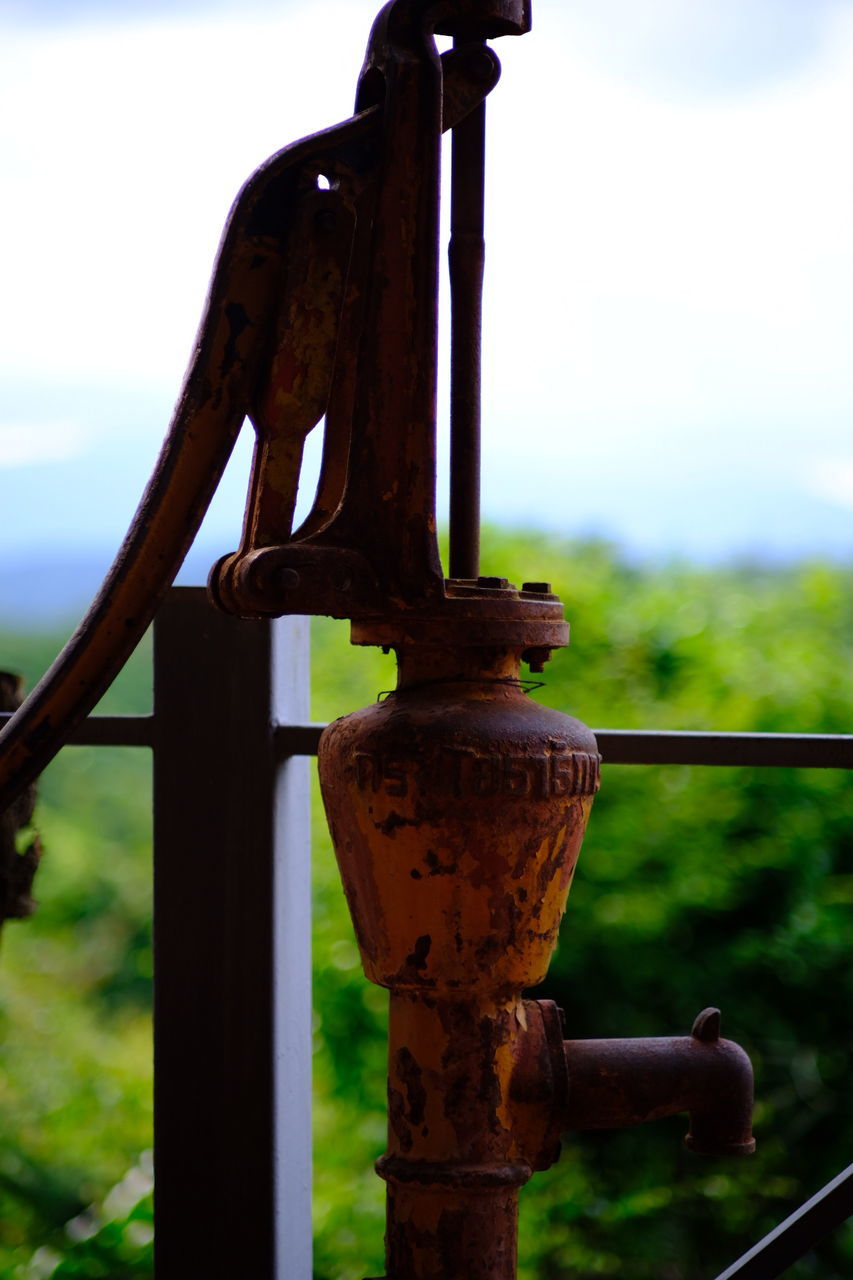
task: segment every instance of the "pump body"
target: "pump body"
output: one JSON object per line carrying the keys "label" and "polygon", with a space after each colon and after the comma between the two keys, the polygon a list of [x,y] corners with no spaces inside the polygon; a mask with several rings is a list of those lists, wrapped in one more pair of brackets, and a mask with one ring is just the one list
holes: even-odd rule
{"label": "pump body", "polygon": [[367,976],[384,987],[452,993],[481,986],[486,976],[495,994],[527,988],[545,977],[598,779],[599,757],[593,734],[580,722],[532,702],[519,685],[518,656],[475,651],[483,666],[457,661],[458,653],[432,650],[428,658],[442,657],[447,672],[418,681],[419,655],[406,654],[398,690],[376,705],[339,720],[326,730],[320,743],[320,774],[327,814]]}
{"label": "pump body", "polygon": [[719,1014],[702,1015],[689,1038],[564,1042],[560,1013],[550,1001],[524,1000],[522,992],[545,978],[599,779],[600,758],[593,733],[579,721],[531,701],[518,678],[522,648],[399,640],[399,687],[383,701],[332,723],[321,737],[319,756],[322,796],[367,978],[390,990],[388,1082],[388,1149],[376,1167],[387,1183],[387,1280],[514,1280],[516,1272],[518,1188],[558,1157],[563,1129],[623,1126],[690,1108],[694,1119],[688,1143],[703,1151],[744,1153],[754,1148],[750,1130],[752,1073],[744,1051],[719,1039]]}
{"label": "pump body", "polygon": [[[499,62],[485,41],[530,30],[530,0],[388,0],[373,26],[352,119],[276,153],[244,186],[227,224],[193,359],[160,460],[117,559],[80,630],[2,735],[0,804],[9,804],[39,772],[108,685],[140,637],[193,538],[244,417],[256,427],[257,443],[242,540],[211,572],[210,593],[220,608],[247,618],[314,613],[352,620],[352,642],[393,648],[399,663],[399,687],[382,702],[330,725],[319,746],[323,796],[366,975],[390,991],[388,1150],[377,1166],[388,1185],[387,1280],[515,1280],[518,1187],[557,1158],[562,1129],[614,1127],[690,1109],[690,1145],[705,1152],[751,1151],[751,1069],[743,1051],[719,1038],[719,1014],[706,1010],[687,1038],[566,1042],[556,1006],[522,996],[546,975],[599,777],[600,754],[589,728],[528,698],[520,681],[521,662],[540,672],[553,649],[569,642],[561,604],[547,584],[480,577],[472,529],[479,377],[479,290],[482,280],[482,173],[484,100],[498,82]],[[468,130],[454,177],[451,254],[454,330],[452,437],[460,444],[462,534],[451,532],[451,574],[444,578],[436,537],[435,402],[441,132]],[[304,439],[325,418],[324,457],[314,505],[300,528],[292,527]],[[434,35],[452,36],[454,47],[439,54]]]}
{"label": "pump body", "polygon": [[378,1169],[388,1182],[388,1274],[398,1280],[510,1278],[515,1275],[517,1191],[541,1161],[542,1125],[522,1125],[511,1091],[519,1040],[527,1025],[521,991],[543,979],[553,950],[598,778],[599,757],[593,733],[578,721],[532,702],[520,686],[518,650],[405,646],[400,651],[400,685],[386,700],[331,724],[320,742],[320,774],[325,806],[366,974],[391,992],[389,1047],[389,1148]]}

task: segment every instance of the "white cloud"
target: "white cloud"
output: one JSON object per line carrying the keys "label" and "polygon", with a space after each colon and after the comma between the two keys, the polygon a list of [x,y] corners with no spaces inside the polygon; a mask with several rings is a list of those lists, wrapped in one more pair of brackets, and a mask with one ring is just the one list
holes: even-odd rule
{"label": "white cloud", "polygon": [[518,48],[492,112],[494,210],[519,210],[519,191],[527,205],[525,216],[490,221],[489,260],[514,264],[515,277],[489,277],[492,302],[487,338],[499,379],[495,397],[520,409],[545,392],[549,397],[548,417],[591,419],[622,434],[633,432],[638,419],[683,426],[698,417],[747,423],[754,419],[830,412],[853,401],[849,359],[853,286],[853,175],[843,161],[853,104],[853,22],[833,18],[833,42],[806,68],[762,92],[673,103],[581,62],[574,52],[568,16],[527,62]]}
{"label": "white cloud", "polygon": [[84,454],[91,440],[90,433],[75,422],[51,422],[15,423],[0,423],[0,468],[11,468],[29,465],[64,462]]}
{"label": "white cloud", "polygon": [[846,508],[853,508],[853,460],[849,458],[843,459],[823,459],[811,465],[806,476],[806,483],[808,491],[816,496]]}
{"label": "white cloud", "polygon": [[[770,77],[742,78],[722,94],[675,94],[666,78],[650,76],[648,47],[643,74],[631,77],[626,42],[608,62],[609,25],[590,55],[587,0],[536,0],[534,33],[496,45],[506,71],[490,103],[484,457],[496,474],[513,475],[515,488],[535,488],[537,466],[570,478],[575,461],[605,459],[614,472],[652,457],[675,477],[688,457],[715,458],[766,487],[794,451],[805,475],[810,458],[844,453],[853,403],[849,357],[853,290],[853,175],[846,161],[853,104],[853,24],[849,5],[820,4],[811,54]],[[196,327],[221,226],[234,193],[254,166],[282,144],[349,114],[361,53],[378,0],[316,0],[289,5],[278,18],[255,11],[193,17],[140,16],[120,24],[8,31],[0,47],[0,170],[4,178],[0,247],[4,302],[0,318],[0,401],[3,377],[106,387],[176,393]],[[686,68],[720,7],[711,0],[656,0],[643,8],[642,23],[666,32],[670,12],[695,16],[701,39],[682,40],[675,53]],[[725,0],[724,44],[749,7]],[[626,0],[608,0],[607,13],[636,8]],[[537,451],[527,473],[519,457],[522,446]],[[165,423],[151,420],[152,442]]]}
{"label": "white cloud", "polygon": [[324,2],[322,24],[305,4],[274,18],[253,13],[171,18],[162,15],[114,24],[15,29],[6,33],[0,49],[0,171],[5,182],[0,212],[0,252],[5,308],[0,321],[0,370],[49,372],[73,378],[134,379],[177,387],[192,344],[223,222],[239,187],[260,161],[295,138],[350,115],[363,45],[375,0]]}
{"label": "white cloud", "polygon": [[840,0],[713,0],[713,4],[697,0],[607,0],[563,0],[572,17],[575,43],[582,45],[585,55],[605,67],[618,68],[627,78],[680,99],[742,92],[787,76],[813,59]]}
{"label": "white cloud", "polygon": [[[491,104],[488,345],[504,391],[525,400],[540,382],[543,402],[569,382],[576,405],[611,403],[614,417],[648,403],[658,409],[700,397],[704,403],[752,402],[778,393],[788,402],[804,379],[823,394],[847,364],[848,342],[842,331],[853,283],[853,200],[846,134],[853,109],[853,26],[825,10],[825,41],[810,63],[761,92],[676,102],[623,75],[623,54],[611,65],[583,56],[583,12],[558,0],[539,0],[534,32],[523,40],[498,42],[507,70]],[[293,5],[278,19],[260,14],[126,20],[121,25],[10,32],[0,55],[0,167],[6,183],[0,223],[5,300],[0,326],[0,368],[143,380],[176,388],[189,352],[222,223],[235,192],[253,167],[277,146],[347,115],[375,0]],[[695,23],[707,27],[712,6],[696,5]]]}

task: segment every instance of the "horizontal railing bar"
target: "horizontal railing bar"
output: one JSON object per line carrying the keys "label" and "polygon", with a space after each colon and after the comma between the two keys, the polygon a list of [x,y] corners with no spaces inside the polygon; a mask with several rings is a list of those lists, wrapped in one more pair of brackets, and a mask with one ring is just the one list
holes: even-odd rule
{"label": "horizontal railing bar", "polygon": [[[853,769],[853,736],[846,733],[696,733],[678,730],[634,730],[630,728],[596,728],[598,747],[606,764],[722,764],[793,769]],[[315,755],[323,724],[282,724],[275,733],[275,745],[281,755]]]}
{"label": "horizontal railing bar", "polygon": [[274,732],[274,744],[276,752],[280,759],[284,759],[290,756],[313,756],[317,754],[319,741],[321,735],[326,726],[320,723],[312,724],[284,725],[277,727]]}
{"label": "horizontal railing bar", "polygon": [[[853,768],[853,735],[745,733],[596,729],[595,734],[605,763],[613,764],[742,766],[800,768]],[[153,746],[155,731],[155,715],[125,716],[92,716],[80,725],[69,740],[69,745]],[[279,725],[274,732],[275,751],[279,758],[298,755],[315,755],[324,725],[320,724]],[[11,713],[0,713],[0,727],[10,718]]]}
{"label": "horizontal railing bar", "polygon": [[[68,745],[131,747],[149,747],[153,745],[155,717],[152,713],[147,715],[100,715],[90,716],[77,727],[68,740]],[[0,713],[0,728],[11,718],[12,712]]]}
{"label": "horizontal railing bar", "polygon": [[[732,733],[638,730],[596,730],[594,730],[605,764],[664,764],[775,767],[853,768],[853,736],[847,735]],[[324,725],[280,726],[275,733],[276,748],[283,755],[316,754],[318,741]]]}
{"label": "horizontal railing bar", "polygon": [[716,1280],[775,1280],[812,1248],[815,1243],[838,1227],[853,1214],[853,1165],[850,1165],[813,1197],[798,1209],[731,1266],[718,1276]]}
{"label": "horizontal railing bar", "polygon": [[604,762],[615,764],[668,764],[808,768],[853,768],[853,735],[742,733],[638,730],[594,730],[595,733]]}

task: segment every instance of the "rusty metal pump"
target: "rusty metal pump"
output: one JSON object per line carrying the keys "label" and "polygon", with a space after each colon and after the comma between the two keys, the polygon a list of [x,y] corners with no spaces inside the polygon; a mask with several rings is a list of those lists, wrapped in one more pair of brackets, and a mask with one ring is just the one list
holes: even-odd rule
{"label": "rusty metal pump", "polygon": [[[37,773],[123,665],[187,551],[245,416],[256,427],[257,445],[242,542],[211,571],[210,594],[221,608],[244,617],[318,613],[351,620],[353,642],[395,650],[399,685],[388,698],[328,726],[319,748],[324,801],[366,975],[390,991],[388,1150],[377,1166],[388,1185],[387,1280],[513,1280],[518,1187],[556,1159],[563,1130],[624,1126],[685,1110],[692,1114],[688,1145],[700,1152],[751,1152],[752,1069],[741,1048],[720,1038],[717,1010],[700,1013],[690,1035],[674,1039],[566,1041],[556,1005],[522,997],[546,975],[599,776],[600,759],[594,734],[578,721],[531,701],[519,676],[524,661],[536,672],[569,637],[561,605],[546,582],[511,583],[479,575],[477,539],[479,340],[482,270],[484,100],[498,80],[499,63],[487,40],[530,30],[529,0],[391,0],[374,23],[352,119],[275,154],[244,186],[226,227],[197,346],[160,460],[116,563],[78,633],[3,735],[2,798],[7,801]],[[440,142],[445,129],[454,130],[450,260],[453,323],[450,577],[445,578],[438,553],[435,512],[435,410]],[[325,418],[324,456],[315,502],[302,526],[291,529],[304,439]],[[435,35],[453,38],[439,55]]]}

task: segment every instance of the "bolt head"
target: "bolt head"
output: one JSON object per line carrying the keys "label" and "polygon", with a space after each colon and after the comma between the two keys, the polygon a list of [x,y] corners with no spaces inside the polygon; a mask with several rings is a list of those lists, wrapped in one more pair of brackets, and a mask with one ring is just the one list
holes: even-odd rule
{"label": "bolt head", "polygon": [[325,208],[318,211],[315,215],[315,225],[318,231],[322,232],[329,233],[335,230],[337,225],[337,213],[332,208]]}
{"label": "bolt head", "polygon": [[545,663],[550,660],[552,649],[541,647],[535,647],[527,650],[522,654],[522,660],[528,664],[530,672],[534,674],[538,674],[544,671]]}

